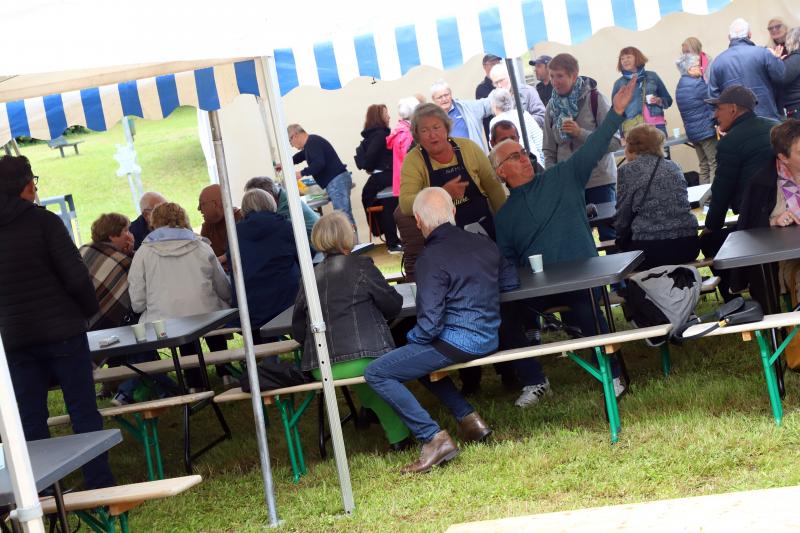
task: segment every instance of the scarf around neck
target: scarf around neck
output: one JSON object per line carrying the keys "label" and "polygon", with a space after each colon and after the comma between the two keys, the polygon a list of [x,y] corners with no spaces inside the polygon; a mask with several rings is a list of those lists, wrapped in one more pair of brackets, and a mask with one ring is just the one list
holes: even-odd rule
{"label": "scarf around neck", "polygon": [[578,104],[578,100],[583,91],[585,82],[579,75],[571,90],[568,94],[563,96],[554,91],[550,101],[555,119],[556,126],[562,140],[566,141],[570,140],[570,136],[562,130],[564,120],[569,119],[576,120],[579,112]]}
{"label": "scarf around neck", "polygon": [[635,73],[637,76],[636,87],[631,100],[625,110],[625,118],[628,119],[633,118],[643,113],[643,93],[642,89],[645,79],[645,70],[643,65],[635,72],[624,70],[621,72],[624,79],[629,81]]}
{"label": "scarf around neck", "polygon": [[787,203],[788,209],[796,215],[800,216],[800,189],[794,179],[791,172],[785,163],[777,159],[776,165],[778,176],[778,183],[780,188]]}

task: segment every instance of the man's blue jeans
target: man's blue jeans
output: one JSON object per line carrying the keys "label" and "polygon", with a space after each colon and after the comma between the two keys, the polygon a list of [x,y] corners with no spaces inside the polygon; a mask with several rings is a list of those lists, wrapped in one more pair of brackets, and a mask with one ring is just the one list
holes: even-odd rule
{"label": "man's blue jeans", "polygon": [[[585,200],[586,204],[592,203],[595,204],[612,202],[616,202],[616,184],[608,184],[590,188],[585,190]],[[607,224],[602,224],[598,226],[598,233],[601,241],[612,240],[616,239],[616,233],[613,227]]]}
{"label": "man's blue jeans", "polygon": [[385,354],[368,365],[363,374],[367,382],[398,414],[417,439],[423,442],[429,442],[441,429],[419,402],[403,383],[410,380],[417,379],[445,405],[458,422],[474,411],[473,407],[462,397],[449,377],[432,383],[427,375],[431,372],[455,363],[430,345],[409,343]]}
{"label": "man's blue jeans", "polygon": [[[9,368],[26,440],[38,440],[50,437],[47,421],[49,413],[47,404],[48,390],[52,383],[60,385],[74,433],[84,433],[103,429],[102,417],[97,410],[90,353],[86,333],[59,342],[38,345],[7,352]],[[107,452],[86,464],[82,469],[87,487],[91,489],[117,485],[108,464]]]}
{"label": "man's blue jeans", "polygon": [[352,179],[350,171],[345,171],[332,179],[325,188],[329,198],[335,210],[339,210],[344,212],[352,224],[355,226],[355,223],[351,207],[350,197],[352,186]]}

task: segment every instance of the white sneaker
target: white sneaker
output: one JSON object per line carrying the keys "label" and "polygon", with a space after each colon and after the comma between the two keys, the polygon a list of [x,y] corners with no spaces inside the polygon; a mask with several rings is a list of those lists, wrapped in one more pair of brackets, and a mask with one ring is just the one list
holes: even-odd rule
{"label": "white sneaker", "polygon": [[626,389],[625,385],[622,382],[621,378],[619,377],[618,377],[613,379],[613,385],[616,398],[618,398],[623,394]]}
{"label": "white sneaker", "polygon": [[239,383],[237,379],[230,375],[224,375],[222,378],[223,387],[226,389],[236,388],[239,384]]}
{"label": "white sneaker", "polygon": [[552,392],[549,381],[546,377],[544,383],[533,385],[523,387],[521,394],[515,402],[516,406],[524,408],[537,403],[541,397],[552,394]]}

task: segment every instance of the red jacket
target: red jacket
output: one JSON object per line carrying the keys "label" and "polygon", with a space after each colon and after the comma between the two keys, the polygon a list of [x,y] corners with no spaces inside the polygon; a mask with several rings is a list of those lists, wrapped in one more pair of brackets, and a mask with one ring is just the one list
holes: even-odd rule
{"label": "red jacket", "polygon": [[393,160],[393,195],[399,198],[400,188],[400,180],[402,165],[409,148],[413,141],[412,135],[410,129],[410,122],[402,118],[397,124],[393,131],[386,138],[386,147],[392,150]]}

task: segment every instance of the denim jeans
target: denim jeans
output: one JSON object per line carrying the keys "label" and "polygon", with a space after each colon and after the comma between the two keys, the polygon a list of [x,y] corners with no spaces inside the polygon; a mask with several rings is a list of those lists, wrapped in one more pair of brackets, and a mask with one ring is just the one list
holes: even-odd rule
{"label": "denim jeans", "polygon": [[350,171],[345,171],[332,179],[325,188],[332,205],[335,210],[339,210],[344,212],[352,224],[355,226],[355,223],[351,207],[350,197],[352,186],[352,177]]}
{"label": "denim jeans", "polygon": [[[595,204],[611,202],[616,202],[616,184],[608,184],[590,188],[585,190],[585,200],[586,204],[593,203]],[[607,224],[602,224],[598,226],[598,233],[601,241],[612,240],[616,239],[616,233],[613,227]]]}
{"label": "denim jeans", "polygon": [[[49,415],[47,401],[49,386],[56,383],[60,386],[74,433],[86,433],[103,429],[103,420],[97,409],[90,353],[86,333],[59,342],[37,345],[7,352],[9,368],[26,440],[37,440],[51,437],[46,421]],[[91,489],[117,485],[109,466],[106,452],[82,466],[86,486]]]}
{"label": "denim jeans", "polygon": [[427,375],[431,372],[455,363],[430,345],[424,344],[409,343],[385,354],[371,363],[366,368],[364,374],[365,379],[375,392],[394,409],[417,439],[423,442],[429,442],[441,429],[419,402],[402,382],[417,379],[445,405],[458,422],[474,411],[473,407],[462,397],[449,377],[432,383]]}

